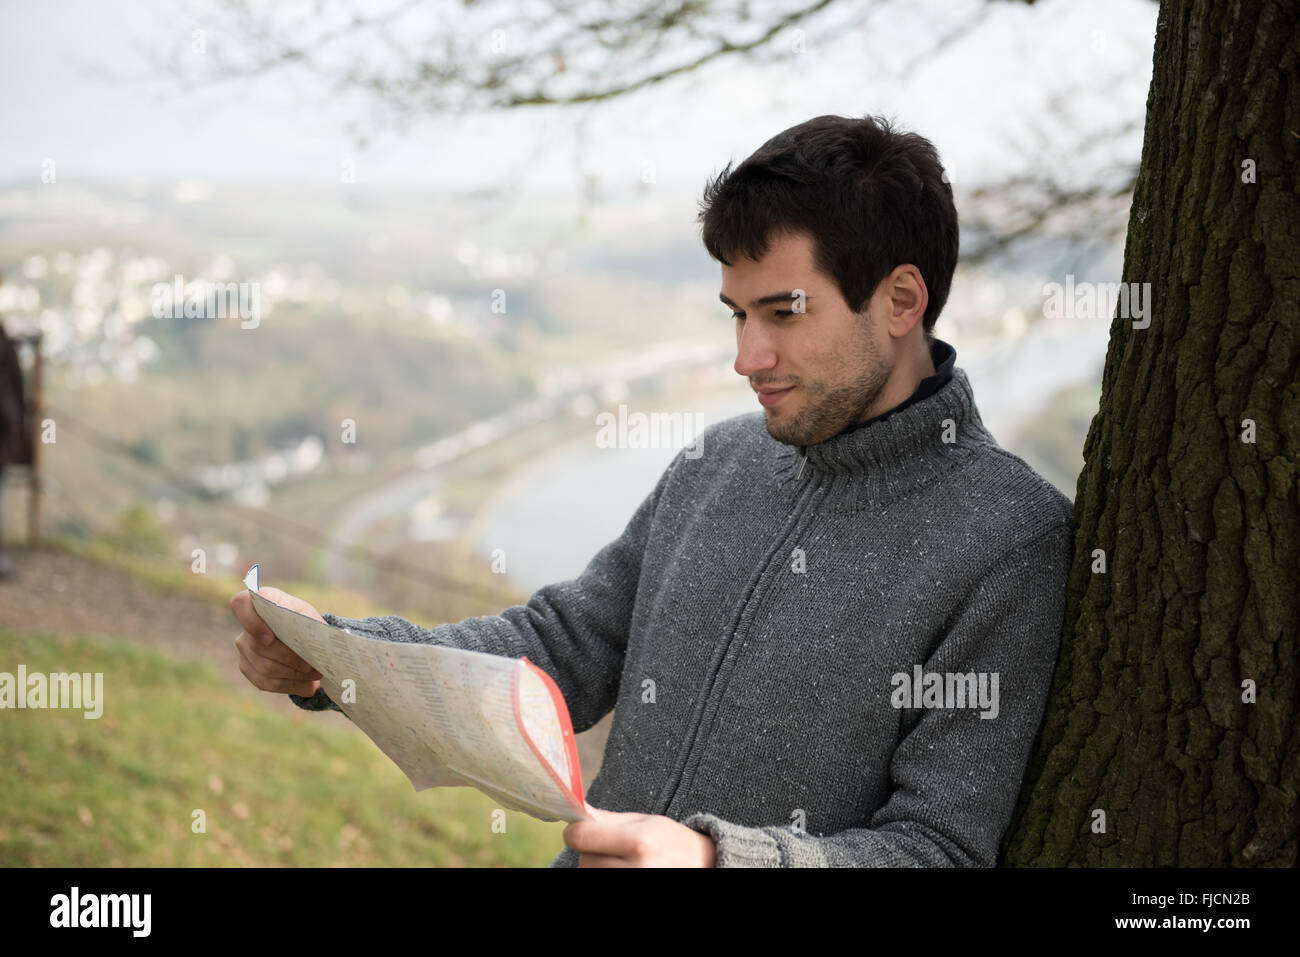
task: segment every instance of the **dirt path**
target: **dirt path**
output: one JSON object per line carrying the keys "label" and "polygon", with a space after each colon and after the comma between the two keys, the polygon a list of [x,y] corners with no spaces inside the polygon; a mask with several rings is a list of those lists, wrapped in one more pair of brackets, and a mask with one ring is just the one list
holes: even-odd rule
{"label": "dirt path", "polygon": [[[177,658],[200,658],[210,663],[234,683],[247,684],[238,670],[234,640],[241,630],[229,606],[191,596],[158,591],[134,579],[128,573],[73,555],[55,551],[6,548],[6,554],[16,569],[16,576],[0,581],[0,627],[61,635],[78,635],[111,640],[129,639]],[[239,586],[232,582],[232,598]]]}

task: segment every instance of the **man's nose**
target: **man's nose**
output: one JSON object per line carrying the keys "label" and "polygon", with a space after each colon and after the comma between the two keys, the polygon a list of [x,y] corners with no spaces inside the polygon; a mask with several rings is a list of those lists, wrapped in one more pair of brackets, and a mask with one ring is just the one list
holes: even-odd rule
{"label": "man's nose", "polygon": [[760,329],[757,323],[749,322],[744,325],[738,335],[737,356],[733,368],[739,375],[750,378],[757,373],[773,368],[777,362],[777,355],[771,339]]}

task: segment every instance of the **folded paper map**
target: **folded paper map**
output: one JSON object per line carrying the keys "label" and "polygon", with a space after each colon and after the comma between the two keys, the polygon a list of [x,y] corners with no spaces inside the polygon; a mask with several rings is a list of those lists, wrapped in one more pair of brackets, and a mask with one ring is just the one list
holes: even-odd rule
{"label": "folded paper map", "polygon": [[257,564],[243,578],[258,614],[275,635],[321,674],[321,687],[347,715],[408,777],[417,791],[440,786],[473,786],[508,807],[547,821],[587,819],[575,739],[564,698],[552,678],[525,658],[512,658],[429,644],[397,643],[358,636],[279,605],[259,593]]}

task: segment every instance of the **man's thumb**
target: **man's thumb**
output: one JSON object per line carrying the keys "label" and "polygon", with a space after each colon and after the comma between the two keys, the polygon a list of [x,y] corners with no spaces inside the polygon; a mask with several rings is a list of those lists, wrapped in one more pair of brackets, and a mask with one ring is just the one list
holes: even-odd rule
{"label": "man's thumb", "polygon": [[283,600],[289,596],[280,589],[272,586],[263,586],[258,589],[257,593],[277,604],[283,604]]}

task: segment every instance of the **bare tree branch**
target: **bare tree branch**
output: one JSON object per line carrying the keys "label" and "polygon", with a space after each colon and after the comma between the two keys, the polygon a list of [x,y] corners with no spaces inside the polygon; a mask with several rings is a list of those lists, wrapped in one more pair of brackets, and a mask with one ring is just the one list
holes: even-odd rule
{"label": "bare tree branch", "polygon": [[[810,26],[828,9],[854,9],[853,0],[815,0],[791,7],[789,0],[553,0],[547,4],[501,0],[443,0],[434,4],[395,0],[379,12],[364,12],[354,0],[317,0],[253,5],[247,0],[216,0],[193,19],[211,26],[212,41],[205,57],[168,57],[169,72],[186,88],[293,71],[309,76],[334,104],[359,103],[364,115],[346,126],[361,146],[377,131],[438,119],[442,123],[487,112],[542,106],[586,110],[730,59],[749,57],[761,50],[770,61],[786,60],[799,54],[777,40],[784,31]],[[1082,186],[1067,186],[1061,174],[1020,176],[967,193],[974,209],[962,218],[976,241],[962,251],[964,263],[982,263],[997,258],[1022,241],[1048,232],[1084,243],[1122,235],[1125,217],[1116,213],[1117,203],[1133,192],[1137,157],[1132,163],[1098,178],[1090,167]],[[998,2],[1031,5],[1033,0],[988,0],[975,15],[941,29],[896,72],[903,76],[975,31]],[[1054,135],[1037,123],[1028,129],[1040,155],[1050,155]],[[1048,115],[1069,116],[1067,105],[1053,100]],[[866,10],[887,8],[891,0],[861,0]],[[596,183],[588,181],[585,196],[591,202]],[[519,169],[537,160],[540,145]]]}

